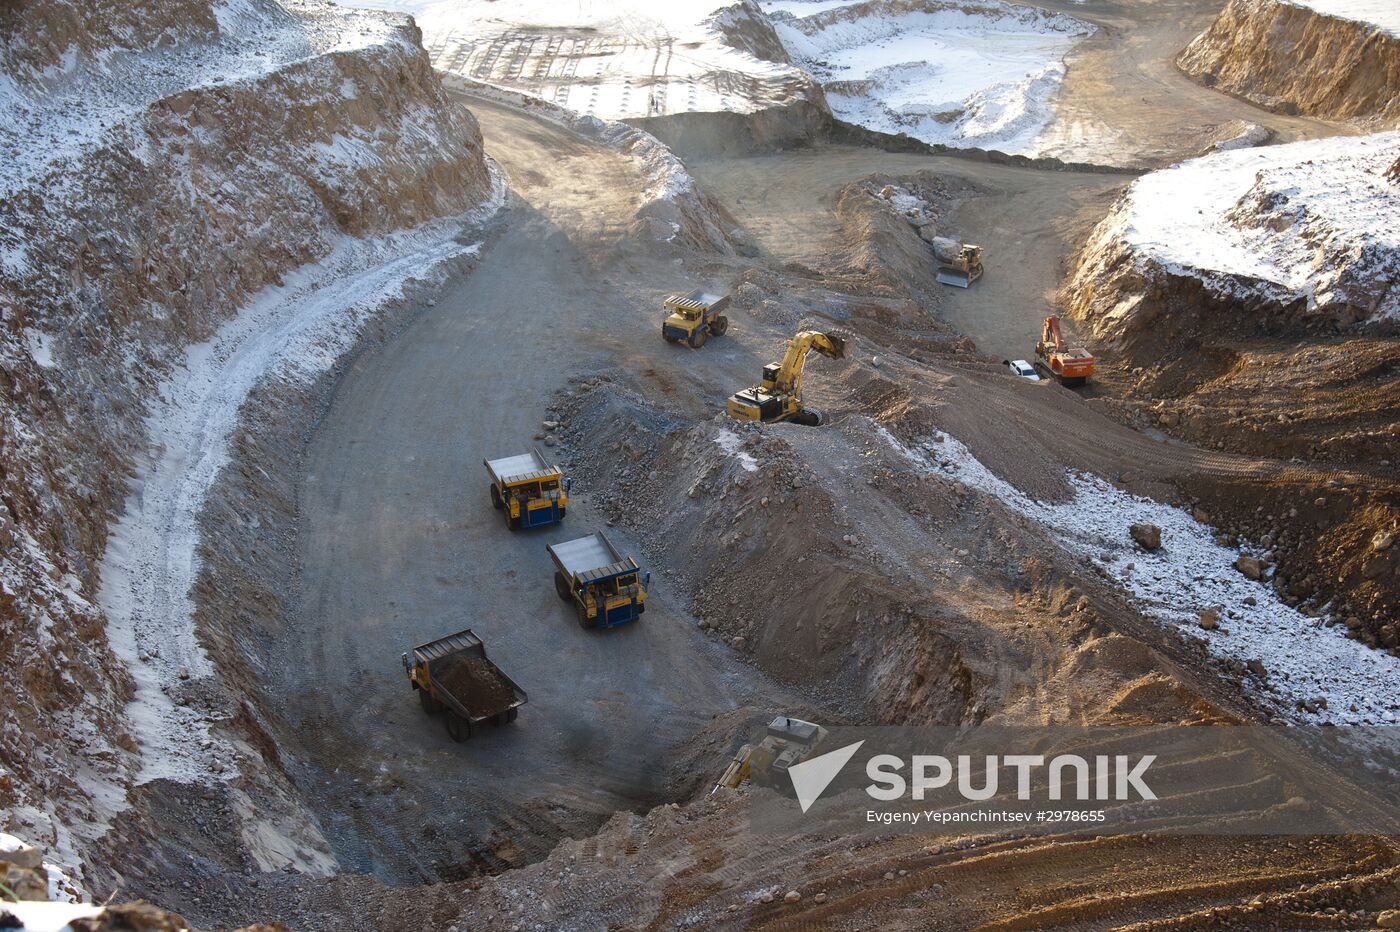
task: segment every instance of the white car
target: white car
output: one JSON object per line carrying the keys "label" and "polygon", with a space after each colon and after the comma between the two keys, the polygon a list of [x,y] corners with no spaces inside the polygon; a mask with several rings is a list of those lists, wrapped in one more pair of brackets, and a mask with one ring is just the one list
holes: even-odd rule
{"label": "white car", "polygon": [[1004,365],[1006,365],[1014,375],[1033,381],[1040,381],[1040,377],[1032,365],[1028,362],[1024,360],[1004,360]]}

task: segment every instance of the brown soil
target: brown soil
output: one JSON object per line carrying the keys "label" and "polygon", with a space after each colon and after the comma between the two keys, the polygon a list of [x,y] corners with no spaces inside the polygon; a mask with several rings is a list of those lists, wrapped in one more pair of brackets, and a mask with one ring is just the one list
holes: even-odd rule
{"label": "brown soil", "polygon": [[1394,92],[1400,81],[1400,39],[1366,23],[1324,15],[1304,6],[1272,0],[1231,0],[1213,23],[1187,46],[1178,59],[1181,69],[1210,86],[1246,98],[1269,109],[1341,120],[1352,120],[1380,127],[1400,126],[1400,100]]}
{"label": "brown soil", "polygon": [[432,677],[476,716],[491,716],[507,710],[514,701],[513,691],[498,669],[482,658],[459,653],[450,655],[434,662],[431,669]]}

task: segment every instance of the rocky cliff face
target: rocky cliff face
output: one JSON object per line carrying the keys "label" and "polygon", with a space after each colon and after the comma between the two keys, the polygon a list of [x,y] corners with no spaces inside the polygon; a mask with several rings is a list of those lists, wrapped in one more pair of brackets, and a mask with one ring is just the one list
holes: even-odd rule
{"label": "rocky cliff face", "polygon": [[1217,88],[1275,110],[1298,112],[1326,119],[1353,120],[1385,128],[1400,126],[1400,36],[1365,22],[1326,15],[1304,5],[1277,0],[1230,0],[1213,24],[1186,47],[1177,60],[1181,69]]}
{"label": "rocky cliff face", "polygon": [[1391,179],[1400,133],[1384,133],[1214,154],[1142,177],[1133,183],[1077,255],[1060,300],[1105,349],[1098,377],[1124,400],[1129,421],[1170,431],[1200,445],[1316,466],[1266,482],[1223,479],[1209,508],[1240,533],[1275,544],[1283,567],[1274,585],[1291,598],[1332,602],[1354,636],[1389,651],[1397,649],[1393,612],[1399,592],[1387,538],[1400,519],[1400,484],[1395,483],[1394,425],[1400,414],[1400,340],[1395,336],[1400,303],[1394,284],[1400,274],[1400,185]]}
{"label": "rocky cliff face", "polygon": [[0,496],[0,690],[12,698],[0,713],[0,811],[9,830],[72,856],[122,801],[140,760],[123,709],[132,681],[111,650],[96,596],[108,529],[127,495],[133,459],[146,442],[142,419],[157,385],[187,345],[205,339],[255,293],[329,253],[343,238],[376,235],[462,212],[485,197],[489,179],[472,115],[446,98],[408,19],[305,2],[179,0],[98,4],[48,1],[11,3],[0,12],[4,43],[0,81],[0,148],[12,156],[0,171]]}

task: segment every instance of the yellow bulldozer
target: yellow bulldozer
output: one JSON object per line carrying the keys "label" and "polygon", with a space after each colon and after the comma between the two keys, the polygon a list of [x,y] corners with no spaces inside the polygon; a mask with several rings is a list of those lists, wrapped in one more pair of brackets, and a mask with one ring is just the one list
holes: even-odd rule
{"label": "yellow bulldozer", "polygon": [[778,716],[768,725],[764,736],[757,746],[745,743],[738,751],[711,791],[711,795],[723,788],[736,789],[745,782],[750,780],[763,785],[773,785],[777,777],[785,775],[789,767],[809,759],[828,734],[826,728],[788,716]]}
{"label": "yellow bulldozer", "polygon": [[728,399],[726,410],[735,420],[773,422],[786,420],[816,427],[822,423],[821,411],[804,407],[801,398],[801,386],[807,354],[814,350],[821,355],[835,359],[844,358],[848,339],[834,333],[808,330],[799,332],[788,342],[783,360],[765,365],[760,384],[736,393]]}

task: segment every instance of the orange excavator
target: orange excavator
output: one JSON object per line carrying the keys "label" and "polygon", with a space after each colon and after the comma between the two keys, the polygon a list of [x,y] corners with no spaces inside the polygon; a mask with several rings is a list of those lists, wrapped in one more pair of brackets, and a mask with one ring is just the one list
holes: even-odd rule
{"label": "orange excavator", "polygon": [[1095,360],[1092,354],[1082,347],[1069,345],[1062,336],[1059,316],[1052,315],[1045,317],[1042,338],[1035,346],[1035,366],[1065,385],[1075,386],[1084,384],[1095,369]]}

